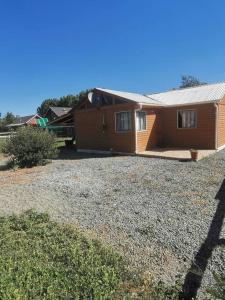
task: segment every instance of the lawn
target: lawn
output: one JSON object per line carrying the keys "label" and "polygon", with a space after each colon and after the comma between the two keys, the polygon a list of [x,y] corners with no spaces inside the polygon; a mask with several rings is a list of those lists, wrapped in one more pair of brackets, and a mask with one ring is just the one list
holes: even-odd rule
{"label": "lawn", "polygon": [[134,293],[138,297],[156,300],[167,295],[167,299],[178,299],[179,290],[179,286],[167,287],[161,283],[149,286],[146,285],[139,275],[129,270],[121,256],[110,248],[104,246],[96,240],[88,239],[72,226],[60,225],[55,222],[51,221],[48,215],[44,213],[39,213],[29,210],[18,216],[14,215],[0,218],[0,299],[4,300],[19,299],[23,300],[34,299],[44,299],[48,300],[63,299],[129,299]]}
{"label": "lawn", "polygon": [[55,223],[50,221],[48,215],[44,214],[38,214],[32,211],[28,211],[20,216],[2,217],[0,221],[0,299],[91,299],[107,299],[113,296],[121,283],[124,276],[123,262],[120,256],[109,249],[102,247],[100,243],[86,239],[81,234],[70,227],[60,226]]}

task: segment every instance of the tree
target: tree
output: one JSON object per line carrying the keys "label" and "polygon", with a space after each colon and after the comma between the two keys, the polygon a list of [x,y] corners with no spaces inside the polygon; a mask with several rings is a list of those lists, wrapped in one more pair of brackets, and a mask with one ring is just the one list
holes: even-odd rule
{"label": "tree", "polygon": [[4,117],[0,119],[0,131],[6,130],[6,126],[12,123],[13,123],[13,122],[15,119],[15,117],[12,112],[7,112],[4,116]]}
{"label": "tree", "polygon": [[203,82],[202,82],[197,78],[193,76],[189,75],[182,75],[181,78],[181,83],[180,88],[184,88],[198,86],[204,85],[207,83]]}
{"label": "tree", "polygon": [[15,119],[15,117],[12,112],[7,112],[6,115],[5,115],[3,120],[4,120],[5,125],[11,124]]}
{"label": "tree", "polygon": [[69,95],[63,96],[59,98],[55,98],[49,99],[44,100],[41,104],[37,109],[37,113],[42,116],[44,116],[49,108],[49,107],[53,106],[66,107],[72,107],[78,103],[80,101],[85,98],[92,89],[88,89],[84,91],[82,91],[78,94],[74,95]]}

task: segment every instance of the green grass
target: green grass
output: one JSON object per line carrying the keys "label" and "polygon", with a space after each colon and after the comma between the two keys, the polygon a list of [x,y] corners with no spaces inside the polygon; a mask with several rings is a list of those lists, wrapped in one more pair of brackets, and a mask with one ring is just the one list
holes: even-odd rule
{"label": "green grass", "polygon": [[68,138],[66,137],[64,138],[55,138],[55,144],[53,145],[57,148],[66,146],[65,145],[65,140],[70,139],[72,138]]}
{"label": "green grass", "polygon": [[2,153],[2,148],[6,140],[5,138],[0,138],[0,153]]}
{"label": "green grass", "polygon": [[68,300],[83,299],[95,299],[99,300],[112,299],[126,299],[179,300],[180,286],[176,282],[174,286],[167,286],[161,282],[154,284],[152,282],[148,283],[142,279],[140,275],[131,270],[124,262],[121,256],[115,252],[110,248],[105,247],[96,240],[89,240],[71,226],[60,225],[50,220],[48,214],[38,213],[30,210],[19,216],[14,216],[0,217],[0,300],[21,300],[36,299],[51,300],[64,299]]}
{"label": "green grass", "polygon": [[47,214],[39,214],[32,211],[28,211],[20,216],[0,217],[0,299],[24,299],[111,299],[125,276],[125,271],[123,262],[120,256],[109,249],[102,246],[99,242],[86,239],[82,234],[70,227],[66,227],[52,222]]}

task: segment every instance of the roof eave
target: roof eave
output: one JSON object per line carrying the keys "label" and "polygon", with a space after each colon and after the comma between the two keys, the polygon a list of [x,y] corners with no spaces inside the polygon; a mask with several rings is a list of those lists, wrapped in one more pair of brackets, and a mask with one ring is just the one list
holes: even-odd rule
{"label": "roof eave", "polygon": [[187,106],[198,105],[205,104],[216,103],[222,100],[220,98],[219,100],[215,100],[205,101],[196,102],[190,103],[191,102],[186,103],[182,103],[169,105],[164,105],[164,107],[174,107]]}

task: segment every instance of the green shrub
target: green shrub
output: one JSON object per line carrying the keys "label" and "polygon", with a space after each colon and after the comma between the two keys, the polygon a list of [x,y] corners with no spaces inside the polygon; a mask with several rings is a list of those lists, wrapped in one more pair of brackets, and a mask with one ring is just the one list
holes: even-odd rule
{"label": "green shrub", "polygon": [[29,210],[21,215],[4,217],[0,217],[0,300],[14,300],[43,299],[47,300],[68,299],[125,299],[178,300],[180,292],[180,285],[176,282],[174,286],[167,286],[161,282],[154,284],[150,282],[146,283],[142,278],[139,273],[132,271],[124,262],[121,256],[115,252],[110,248],[105,247],[97,241],[93,240],[89,240],[71,226],[60,225],[50,220],[48,214],[39,213]]}
{"label": "green shrub", "polygon": [[178,280],[173,284],[175,285],[166,285],[164,282],[160,281],[157,283],[151,288],[150,297],[151,300],[165,300],[163,299],[172,300],[177,300],[181,299],[181,293],[182,289],[181,284],[179,280]]}
{"label": "green shrub", "polygon": [[214,274],[214,278],[216,283],[215,283],[213,287],[208,290],[209,294],[214,298],[212,299],[225,299],[225,276],[222,274]]}
{"label": "green shrub", "polygon": [[3,150],[5,153],[11,156],[14,163],[20,167],[30,167],[39,165],[43,165],[46,161],[48,159],[54,158],[57,154],[57,150],[54,146],[54,136],[46,131],[36,128],[30,127],[32,126],[28,126],[22,128],[18,130],[16,134],[12,136],[7,140]]}
{"label": "green shrub", "polygon": [[110,249],[103,247],[99,242],[86,239],[83,235],[71,227],[59,225],[49,220],[48,214],[39,214],[32,211],[28,211],[20,216],[0,217],[0,299],[22,299],[20,300],[32,299],[114,299],[114,294],[122,279],[124,273],[123,264],[121,257]]}

